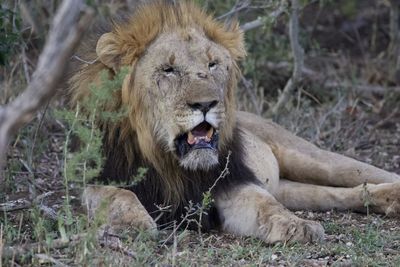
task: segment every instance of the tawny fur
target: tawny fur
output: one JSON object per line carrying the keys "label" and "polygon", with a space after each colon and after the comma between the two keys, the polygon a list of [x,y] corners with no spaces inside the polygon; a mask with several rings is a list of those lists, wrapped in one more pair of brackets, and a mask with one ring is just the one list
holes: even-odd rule
{"label": "tawny fur", "polygon": [[[83,65],[71,80],[72,103],[77,104],[83,97],[90,97],[89,84],[100,82],[99,71],[106,70],[111,78],[123,67],[129,67],[129,73],[125,78],[121,90],[116,92],[112,101],[100,110],[117,111],[124,107],[128,107],[128,116],[119,122],[98,122],[105,132],[105,150],[121,148],[106,165],[115,169],[129,169],[136,164],[138,153],[142,162],[148,162],[160,176],[161,182],[153,185],[163,196],[164,202],[173,205],[181,201],[188,189],[185,171],[174,154],[173,137],[194,127],[200,115],[186,106],[186,102],[194,100],[199,102],[217,99],[219,104],[210,112],[209,120],[220,126],[220,153],[228,153],[239,131],[243,159],[250,172],[243,172],[255,176],[258,182],[248,180],[225,191],[219,191],[214,195],[216,208],[222,221],[222,229],[236,234],[257,236],[269,243],[284,241],[300,241],[305,242],[321,240],[324,230],[318,223],[298,218],[286,209],[328,210],[333,208],[365,211],[363,193],[370,193],[372,211],[397,216],[400,212],[400,180],[399,176],[343,156],[322,150],[290,133],[273,123],[251,114],[235,111],[235,91],[240,73],[236,62],[245,56],[242,33],[236,24],[227,27],[218,22],[191,3],[172,4],[167,1],[155,1],[138,9],[129,21],[113,25],[113,31],[102,34],[93,50],[92,59],[98,58],[94,64]],[[84,204],[95,203],[100,195],[111,202],[109,212],[110,224],[154,227],[155,223],[148,214],[137,217],[145,211],[133,193],[113,187],[97,187],[85,192]],[[163,87],[164,79],[158,84],[157,78],[151,75],[157,68],[161,57],[171,65],[176,64],[186,65],[185,73],[188,81]],[[222,64],[215,77],[202,64],[207,60],[218,59]],[[211,79],[196,79],[196,73],[206,77],[210,75]],[[208,162],[204,161],[199,168],[208,168]],[[113,210],[119,203],[124,203],[120,209]],[[196,163],[193,155],[189,165]],[[126,212],[126,216],[114,216]],[[214,177],[204,177],[205,181]],[[236,156],[239,151],[232,151]]]}

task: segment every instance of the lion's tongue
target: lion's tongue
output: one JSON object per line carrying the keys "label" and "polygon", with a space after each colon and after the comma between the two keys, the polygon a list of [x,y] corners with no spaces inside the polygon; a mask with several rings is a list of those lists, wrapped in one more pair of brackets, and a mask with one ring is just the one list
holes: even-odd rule
{"label": "lion's tongue", "polygon": [[207,123],[201,123],[201,124],[197,126],[191,131],[189,131],[187,141],[190,145],[196,144],[202,140],[205,140],[206,142],[210,142],[213,134],[213,128]]}

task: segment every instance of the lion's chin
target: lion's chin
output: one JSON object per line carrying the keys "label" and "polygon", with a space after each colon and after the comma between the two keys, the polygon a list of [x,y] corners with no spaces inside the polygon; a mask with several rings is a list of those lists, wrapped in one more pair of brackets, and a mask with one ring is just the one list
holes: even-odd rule
{"label": "lion's chin", "polygon": [[217,150],[209,149],[195,149],[197,150],[193,150],[188,153],[182,158],[179,161],[180,166],[187,170],[196,171],[198,170],[207,171],[219,164],[218,158],[218,154]]}

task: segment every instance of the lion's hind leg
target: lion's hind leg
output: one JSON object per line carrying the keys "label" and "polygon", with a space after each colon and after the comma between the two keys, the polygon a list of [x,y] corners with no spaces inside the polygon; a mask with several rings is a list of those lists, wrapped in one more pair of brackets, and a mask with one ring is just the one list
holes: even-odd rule
{"label": "lion's hind leg", "polygon": [[270,194],[262,187],[252,184],[240,185],[228,192],[219,193],[215,198],[217,208],[221,218],[223,230],[239,235],[254,236],[259,238],[270,244],[278,242],[316,242],[321,240],[324,235],[324,231],[322,227],[319,223],[299,218],[285,208]]}
{"label": "lion's hind leg", "polygon": [[153,235],[157,233],[157,225],[141,203],[135,194],[131,191],[111,186],[87,186],[82,195],[82,204],[86,209],[90,218],[96,220],[100,221],[101,228],[107,227],[111,232],[119,232],[123,230],[144,230],[148,231]]}
{"label": "lion's hind leg", "polygon": [[400,182],[400,176],[375,167],[342,155],[323,150],[301,138],[298,137],[271,121],[266,120],[256,115],[244,112],[238,112],[238,117],[239,125],[259,138],[271,147],[276,158],[277,158],[281,177],[298,182],[311,184],[342,187],[354,187],[362,184],[366,182],[374,184]]}
{"label": "lion's hind leg", "polygon": [[365,184],[350,188],[322,186],[301,183],[285,180],[281,180],[275,196],[279,202],[289,209],[294,210],[302,210],[325,211],[333,209],[341,211],[349,210],[366,213],[368,207],[371,212],[383,214],[393,217],[400,217],[400,182],[395,183],[369,184]]}

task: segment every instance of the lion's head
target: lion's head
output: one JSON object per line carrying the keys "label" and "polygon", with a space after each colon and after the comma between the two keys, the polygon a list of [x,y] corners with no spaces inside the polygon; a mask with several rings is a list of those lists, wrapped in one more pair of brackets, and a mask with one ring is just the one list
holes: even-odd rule
{"label": "lion's head", "polygon": [[123,66],[129,67],[130,71],[124,80],[122,89],[115,96],[113,110],[124,106],[128,107],[128,117],[117,125],[108,125],[108,129],[119,131],[119,141],[125,144],[124,148],[127,161],[133,159],[131,155],[138,148],[145,159],[152,163],[159,172],[166,173],[167,164],[187,170],[195,170],[206,171],[218,164],[218,154],[228,142],[235,138],[233,131],[235,120],[235,90],[239,73],[236,62],[245,55],[242,33],[236,23],[232,23],[228,26],[218,22],[191,3],[171,3],[175,1],[156,1],[138,8],[134,14],[128,21],[114,24],[112,31],[102,34],[96,45],[96,56],[99,60],[95,64],[83,66],[81,70],[72,80],[72,88],[75,101],[88,94],[88,84],[99,79],[98,74],[100,70],[107,69],[112,77]]}

